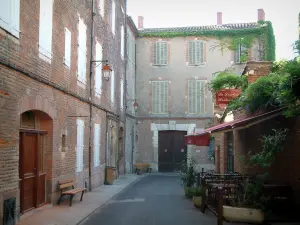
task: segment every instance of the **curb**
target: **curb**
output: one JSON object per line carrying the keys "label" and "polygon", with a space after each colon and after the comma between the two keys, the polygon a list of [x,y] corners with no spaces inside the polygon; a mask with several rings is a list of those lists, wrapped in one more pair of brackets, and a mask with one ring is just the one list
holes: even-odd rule
{"label": "curb", "polygon": [[121,194],[124,190],[130,187],[137,182],[143,178],[147,176],[143,175],[141,176],[126,186],[117,193],[110,198],[90,213],[79,221],[79,222],[75,224],[77,225],[81,225],[84,221],[98,210],[108,202],[112,199],[116,197]]}

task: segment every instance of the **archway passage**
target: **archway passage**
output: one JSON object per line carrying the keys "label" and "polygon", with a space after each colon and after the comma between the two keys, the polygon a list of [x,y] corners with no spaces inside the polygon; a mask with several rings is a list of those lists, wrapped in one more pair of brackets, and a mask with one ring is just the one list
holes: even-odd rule
{"label": "archway passage", "polygon": [[21,214],[25,212],[38,207],[46,203],[47,190],[46,189],[46,182],[48,174],[52,167],[51,162],[49,165],[49,160],[45,160],[45,156],[47,152],[52,150],[52,120],[46,113],[36,110],[28,111],[21,114],[20,134],[19,159],[20,197]]}

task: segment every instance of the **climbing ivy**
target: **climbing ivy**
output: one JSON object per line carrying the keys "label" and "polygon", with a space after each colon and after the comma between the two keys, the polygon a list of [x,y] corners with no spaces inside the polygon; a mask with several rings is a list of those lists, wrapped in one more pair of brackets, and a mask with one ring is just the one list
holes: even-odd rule
{"label": "climbing ivy", "polygon": [[258,21],[259,26],[254,28],[245,28],[226,30],[196,30],[188,31],[184,30],[180,31],[167,31],[147,32],[147,30],[138,33],[138,37],[152,37],[171,38],[178,37],[195,36],[214,37],[222,41],[227,40],[231,40],[228,44],[226,48],[231,50],[235,50],[238,44],[242,44],[250,48],[255,38],[259,38],[264,41],[265,47],[265,60],[274,61],[275,59],[275,39],[273,31],[272,23],[268,21]]}

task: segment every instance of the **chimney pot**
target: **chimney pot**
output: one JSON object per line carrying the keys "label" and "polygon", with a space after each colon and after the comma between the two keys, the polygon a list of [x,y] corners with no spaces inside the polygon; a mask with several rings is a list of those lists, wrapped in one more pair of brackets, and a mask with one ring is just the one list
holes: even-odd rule
{"label": "chimney pot", "polygon": [[217,25],[222,25],[222,12],[217,12]]}
{"label": "chimney pot", "polygon": [[143,24],[144,20],[144,17],[142,16],[138,16],[138,29],[143,29],[144,28]]}
{"label": "chimney pot", "polygon": [[258,21],[265,21],[265,13],[263,9],[258,9]]}

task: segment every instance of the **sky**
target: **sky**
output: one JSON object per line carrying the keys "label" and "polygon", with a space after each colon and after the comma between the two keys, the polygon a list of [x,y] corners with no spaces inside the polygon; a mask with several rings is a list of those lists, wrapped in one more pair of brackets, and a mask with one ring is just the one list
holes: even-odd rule
{"label": "sky", "polygon": [[127,0],[127,14],[132,17],[136,25],[138,16],[144,16],[144,28],[165,27],[190,26],[213,25],[217,23],[217,12],[222,12],[223,16],[223,24],[230,23],[257,22],[257,9],[262,8],[265,12],[265,19],[272,22],[276,41],[276,60],[293,58],[294,54],[292,48],[292,43],[298,39],[298,13],[300,13],[300,0],[216,0]]}

